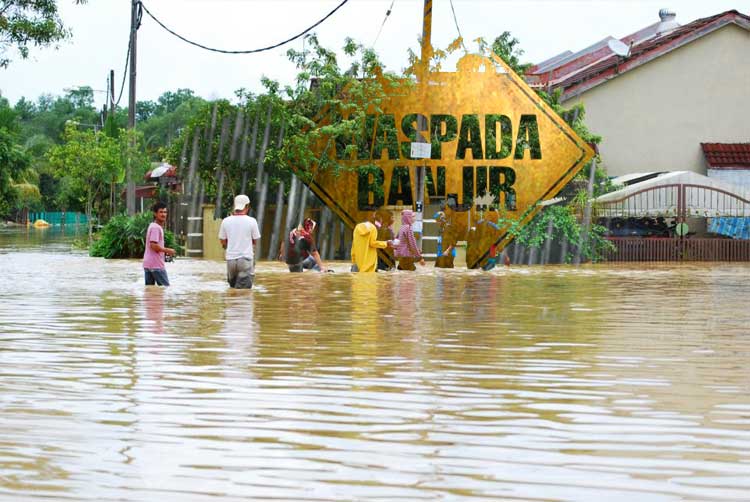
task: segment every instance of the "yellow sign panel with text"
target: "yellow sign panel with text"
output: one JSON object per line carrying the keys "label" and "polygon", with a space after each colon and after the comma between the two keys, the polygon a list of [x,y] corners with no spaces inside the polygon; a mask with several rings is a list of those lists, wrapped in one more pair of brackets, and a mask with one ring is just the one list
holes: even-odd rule
{"label": "yellow sign panel with text", "polygon": [[[381,207],[412,207],[417,205],[417,172],[419,167],[425,166],[425,202],[439,200],[452,201],[461,238],[465,239],[477,218],[477,201],[493,200],[493,207],[511,219],[527,221],[538,211],[538,203],[553,197],[593,156],[593,152],[554,111],[539,98],[526,84],[499,61],[469,55],[463,71],[432,73],[421,83],[402,86],[389,92],[381,107],[382,113],[367,114],[362,136],[353,140],[357,149],[345,151],[346,143],[337,142],[338,162],[352,168],[336,174],[329,171],[314,172],[308,184],[317,195],[350,226],[366,219],[368,212]],[[472,269],[486,259],[488,248],[505,246],[507,236],[500,228],[477,254],[476,249],[467,265]],[[412,159],[412,143],[424,141],[431,145],[429,158]]]}

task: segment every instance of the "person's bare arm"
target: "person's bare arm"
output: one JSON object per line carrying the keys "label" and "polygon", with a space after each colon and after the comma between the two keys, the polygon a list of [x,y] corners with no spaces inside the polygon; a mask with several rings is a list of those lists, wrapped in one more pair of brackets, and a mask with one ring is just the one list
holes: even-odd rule
{"label": "person's bare arm", "polygon": [[155,252],[160,253],[162,252],[168,255],[170,255],[175,256],[176,252],[173,248],[162,247],[158,242],[154,241],[150,241],[150,249],[154,251]]}
{"label": "person's bare arm", "polygon": [[319,253],[317,250],[310,253],[313,257],[321,272],[325,272],[327,270],[323,263]]}

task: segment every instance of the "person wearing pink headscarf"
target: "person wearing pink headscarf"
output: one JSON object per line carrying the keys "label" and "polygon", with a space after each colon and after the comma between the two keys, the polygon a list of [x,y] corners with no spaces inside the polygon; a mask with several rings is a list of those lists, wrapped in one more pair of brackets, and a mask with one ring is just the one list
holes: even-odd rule
{"label": "person wearing pink headscarf", "polygon": [[415,261],[424,267],[425,263],[418,246],[412,228],[414,221],[414,212],[411,210],[404,210],[401,215],[402,219],[402,224],[399,230],[396,240],[399,244],[395,246],[394,252],[395,256],[398,260],[398,269],[412,271],[416,270]]}

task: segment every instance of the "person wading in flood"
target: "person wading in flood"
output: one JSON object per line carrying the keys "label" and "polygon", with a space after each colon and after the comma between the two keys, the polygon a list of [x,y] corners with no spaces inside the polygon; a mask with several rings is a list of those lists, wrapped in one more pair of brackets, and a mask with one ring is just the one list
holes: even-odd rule
{"label": "person wading in flood", "polygon": [[279,260],[284,259],[288,266],[290,272],[302,272],[306,269],[311,269],[320,272],[327,271],[321,259],[315,244],[313,233],[316,226],[316,222],[310,218],[306,218],[301,225],[291,231],[286,241],[282,241],[279,253]]}
{"label": "person wading in flood", "polygon": [[405,209],[402,213],[402,225],[400,228],[396,239],[399,243],[395,248],[395,256],[398,260],[398,270],[416,271],[415,262],[419,262],[421,266],[425,266],[425,261],[421,255],[421,251],[419,249],[412,229],[412,225],[414,221],[414,211]]}
{"label": "person wading in flood", "polygon": [[368,213],[368,221],[357,224],[354,229],[353,234],[351,253],[352,264],[352,272],[376,272],[378,255],[377,250],[386,248],[393,245],[391,242],[377,240],[378,229],[374,222],[376,218],[375,213]]}
{"label": "person wading in flood", "polygon": [[257,221],[248,215],[250,204],[249,198],[243,194],[235,197],[233,214],[222,220],[218,236],[222,246],[226,249],[227,279],[230,287],[238,289],[251,289],[254,281],[254,247],[260,236]]}
{"label": "person wading in flood", "polygon": [[145,285],[149,285],[170,286],[165,266],[165,255],[172,256],[176,254],[174,249],[170,248],[164,247],[164,232],[163,228],[166,223],[167,215],[167,207],[165,203],[161,202],[157,202],[152,205],[153,220],[149,225],[146,233],[145,242],[145,250],[143,260],[143,264],[145,279]]}

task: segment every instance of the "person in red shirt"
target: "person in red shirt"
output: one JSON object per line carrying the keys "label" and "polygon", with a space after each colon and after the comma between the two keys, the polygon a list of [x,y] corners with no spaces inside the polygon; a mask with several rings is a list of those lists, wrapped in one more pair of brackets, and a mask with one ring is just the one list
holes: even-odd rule
{"label": "person in red shirt", "polygon": [[310,218],[305,218],[302,224],[290,232],[287,240],[282,242],[279,254],[279,260],[284,259],[288,266],[290,272],[301,272],[306,269],[311,269],[320,272],[324,272],[327,270],[322,261],[314,240],[313,233],[316,227],[316,222]]}

